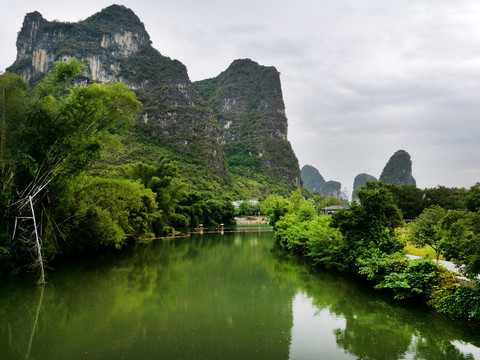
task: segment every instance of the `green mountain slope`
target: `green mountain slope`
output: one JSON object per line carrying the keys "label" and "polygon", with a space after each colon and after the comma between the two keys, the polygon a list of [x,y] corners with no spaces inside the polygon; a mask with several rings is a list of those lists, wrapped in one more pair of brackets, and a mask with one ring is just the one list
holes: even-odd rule
{"label": "green mountain slope", "polygon": [[261,196],[270,192],[285,192],[295,189],[300,183],[298,162],[287,138],[287,123],[278,72],[272,67],[263,67],[249,60],[238,60],[216,78],[193,84],[190,80],[185,65],[164,55],[152,47],[150,38],[142,22],[130,9],[119,5],[112,5],[82,21],[71,23],[45,20],[39,12],[33,12],[26,15],[17,40],[17,61],[7,70],[21,75],[32,86],[46,75],[56,62],[76,57],[86,65],[86,69],[76,81],[80,85],[94,82],[107,83],[118,81],[124,82],[134,90],[143,107],[132,132],[120,135],[119,140],[106,147],[96,170],[101,175],[115,176],[115,166],[140,161],[151,164],[163,156],[178,162],[181,180],[187,182],[193,190],[230,193],[235,196]]}

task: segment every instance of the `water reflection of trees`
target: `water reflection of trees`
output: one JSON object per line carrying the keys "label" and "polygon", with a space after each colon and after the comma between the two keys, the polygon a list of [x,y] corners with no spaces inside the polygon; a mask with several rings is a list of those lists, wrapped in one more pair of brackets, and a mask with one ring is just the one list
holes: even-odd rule
{"label": "water reflection of trees", "polygon": [[273,248],[271,263],[267,265],[271,274],[277,277],[280,283],[291,282],[298,284],[299,290],[311,298],[318,310],[327,309],[332,313],[345,319],[346,328],[334,330],[337,345],[348,353],[355,355],[360,359],[403,359],[407,353],[411,353],[415,359],[473,359],[472,354],[464,354],[451,343],[455,341],[468,342],[480,347],[480,337],[474,329],[460,322],[451,321],[437,314],[430,313],[427,308],[410,305],[401,305],[368,288],[367,284],[356,284],[354,280],[326,272],[311,273],[310,266],[287,254],[281,249]]}
{"label": "water reflection of trees", "polygon": [[[195,353],[201,358],[201,351],[208,351],[203,358],[221,358],[227,350],[229,359],[255,357],[287,359],[292,321],[291,302],[294,292],[292,287],[278,291],[274,281],[265,272],[262,260],[269,250],[269,241],[261,242],[261,246],[250,244],[249,240],[232,236],[203,236],[183,240],[140,244],[130,252],[79,262],[51,273],[41,303],[37,292],[32,292],[32,287],[12,287],[11,292],[0,297],[0,346],[2,359],[25,359],[26,355],[39,359],[112,358],[146,358],[156,355],[169,358],[191,358]],[[199,288],[202,292],[201,297],[196,293]],[[279,298],[271,302],[273,294]],[[239,298],[247,300],[239,302]]]}
{"label": "water reflection of trees", "polygon": [[[0,346],[2,359],[25,359],[26,355],[32,358],[67,359],[94,357],[113,358],[121,353],[127,357],[165,353],[183,338],[185,347],[197,352],[201,347],[208,350],[210,358],[221,355],[226,348],[235,349],[234,337],[243,336],[238,356],[255,358],[255,349],[262,348],[264,358],[286,359],[293,321],[291,311],[293,298],[298,291],[305,293],[319,310],[326,309],[337,316],[345,319],[345,328],[333,330],[339,348],[361,359],[398,359],[410,352],[415,359],[473,359],[451,343],[457,341],[479,345],[479,335],[475,330],[414,307],[399,306],[365,287],[340,276],[322,272],[313,275],[308,264],[298,263],[283,251],[251,244],[247,238],[206,236],[182,241],[159,242],[138,245],[134,251],[112,257],[106,256],[89,262],[82,261],[67,270],[57,268],[57,273],[52,273],[43,294],[29,287],[2,287],[0,297]],[[202,299],[197,299],[195,290],[199,287],[208,287]],[[179,347],[175,356],[181,357],[189,354]],[[247,301],[236,304],[237,297],[246,297]],[[198,321],[203,327],[195,328],[191,319]],[[219,345],[219,339],[232,342]],[[191,335],[203,331],[200,337]]]}

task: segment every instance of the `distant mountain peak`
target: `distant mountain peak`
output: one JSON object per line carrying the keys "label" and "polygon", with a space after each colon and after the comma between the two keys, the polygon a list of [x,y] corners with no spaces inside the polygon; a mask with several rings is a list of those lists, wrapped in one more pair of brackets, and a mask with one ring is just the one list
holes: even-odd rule
{"label": "distant mountain peak", "polygon": [[317,193],[321,194],[325,185],[326,181],[325,180],[316,168],[312,166],[307,164],[302,167],[301,172],[301,177],[304,187],[308,189],[311,193]]}
{"label": "distant mountain peak", "polygon": [[412,175],[412,163],[411,158],[409,153],[404,150],[397,150],[391,157],[385,166],[379,179],[381,181],[387,183],[398,185],[416,185],[416,181]]}

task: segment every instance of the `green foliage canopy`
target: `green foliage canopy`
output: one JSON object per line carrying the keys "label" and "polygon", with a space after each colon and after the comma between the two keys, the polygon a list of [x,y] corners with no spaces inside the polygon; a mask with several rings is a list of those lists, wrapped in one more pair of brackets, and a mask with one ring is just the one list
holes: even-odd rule
{"label": "green foliage canopy", "polygon": [[366,257],[370,256],[371,251],[378,250],[384,253],[390,254],[403,249],[403,244],[394,230],[402,224],[401,212],[395,204],[388,185],[381,182],[367,182],[365,187],[359,190],[357,194],[360,200],[360,204],[352,203],[349,211],[342,209],[333,215],[332,226],[337,227],[343,235],[345,239],[345,245],[348,249],[348,254],[350,266],[354,266],[358,258]]}
{"label": "green foliage canopy", "polygon": [[447,213],[447,211],[439,206],[434,206],[424,210],[420,216],[414,221],[408,225],[408,231],[407,240],[411,243],[418,247],[430,246],[435,252],[438,261],[441,251],[441,244],[443,233],[440,223],[441,221]]}

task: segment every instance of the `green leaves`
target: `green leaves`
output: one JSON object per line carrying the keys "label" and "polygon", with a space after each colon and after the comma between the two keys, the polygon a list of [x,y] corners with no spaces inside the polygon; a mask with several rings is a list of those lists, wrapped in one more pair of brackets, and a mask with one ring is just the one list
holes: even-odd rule
{"label": "green leaves", "polygon": [[424,210],[420,216],[408,225],[408,231],[407,240],[411,243],[418,247],[430,246],[436,252],[436,258],[438,259],[441,251],[440,246],[443,234],[440,222],[447,213],[448,212],[439,206],[435,206]]}
{"label": "green leaves", "polygon": [[[104,241],[120,246],[128,236],[137,236],[143,231],[149,232],[147,217],[152,213],[152,209],[128,211],[130,217],[135,212],[142,214],[126,221],[117,222],[126,217],[116,212],[112,205],[86,204],[88,191],[83,193],[83,206],[75,208],[78,204],[77,181],[99,157],[104,135],[130,125],[141,107],[133,92],[125,85],[120,83],[74,86],[74,80],[82,71],[83,65],[74,58],[69,61],[57,63],[52,71],[28,94],[24,81],[16,76],[8,73],[0,76],[0,89],[5,91],[5,107],[1,108],[5,115],[5,121],[2,125],[1,150],[1,162],[8,156],[8,167],[3,163],[1,169],[1,180],[0,209],[3,215],[0,219],[1,228],[13,232],[15,219],[31,216],[23,205],[26,199],[34,198],[33,210],[36,214],[41,233],[43,250],[52,258],[63,245],[57,238],[65,239],[70,230],[80,224],[73,221],[84,221],[82,228],[85,232],[85,241],[94,234],[98,235],[95,247]],[[27,257],[28,245],[24,248],[13,243],[10,251],[20,251],[13,257],[21,259]],[[144,194],[139,189],[135,192],[145,199],[143,206],[150,201],[154,201],[152,193]],[[31,236],[29,231],[19,232],[15,235],[28,240]],[[101,236],[101,228],[114,235]],[[98,199],[108,195],[98,194]],[[80,210],[85,211],[79,215]],[[75,218],[72,214],[80,216]]]}
{"label": "green leaves", "polygon": [[393,290],[395,299],[405,299],[413,297],[419,294],[423,294],[425,295],[430,291],[437,280],[437,266],[430,260],[415,260],[411,261],[407,261],[405,266],[399,271],[387,272],[383,279],[374,287],[377,289],[389,289]]}
{"label": "green leaves", "polygon": [[142,236],[151,236],[153,223],[158,215],[154,193],[138,182],[128,180],[95,178],[90,181],[81,194],[74,217],[73,229],[69,238],[69,247],[74,249],[89,248],[97,249],[101,246],[120,248],[129,239],[137,239]]}
{"label": "green leaves", "polygon": [[80,75],[85,66],[73,57],[69,62],[57,62],[54,68],[35,88],[35,93],[38,98],[51,97],[58,98],[63,95],[72,84],[71,83],[76,76]]}
{"label": "green leaves", "polygon": [[349,211],[341,210],[331,216],[333,216],[332,226],[337,227],[344,236],[347,248],[345,250],[349,252],[351,256],[352,267],[354,259],[369,253],[371,248],[375,248],[387,254],[393,253],[402,249],[403,245],[394,230],[402,224],[401,212],[395,204],[388,185],[380,182],[367,182],[366,186],[359,190],[357,194],[360,200],[360,204],[352,203]]}

